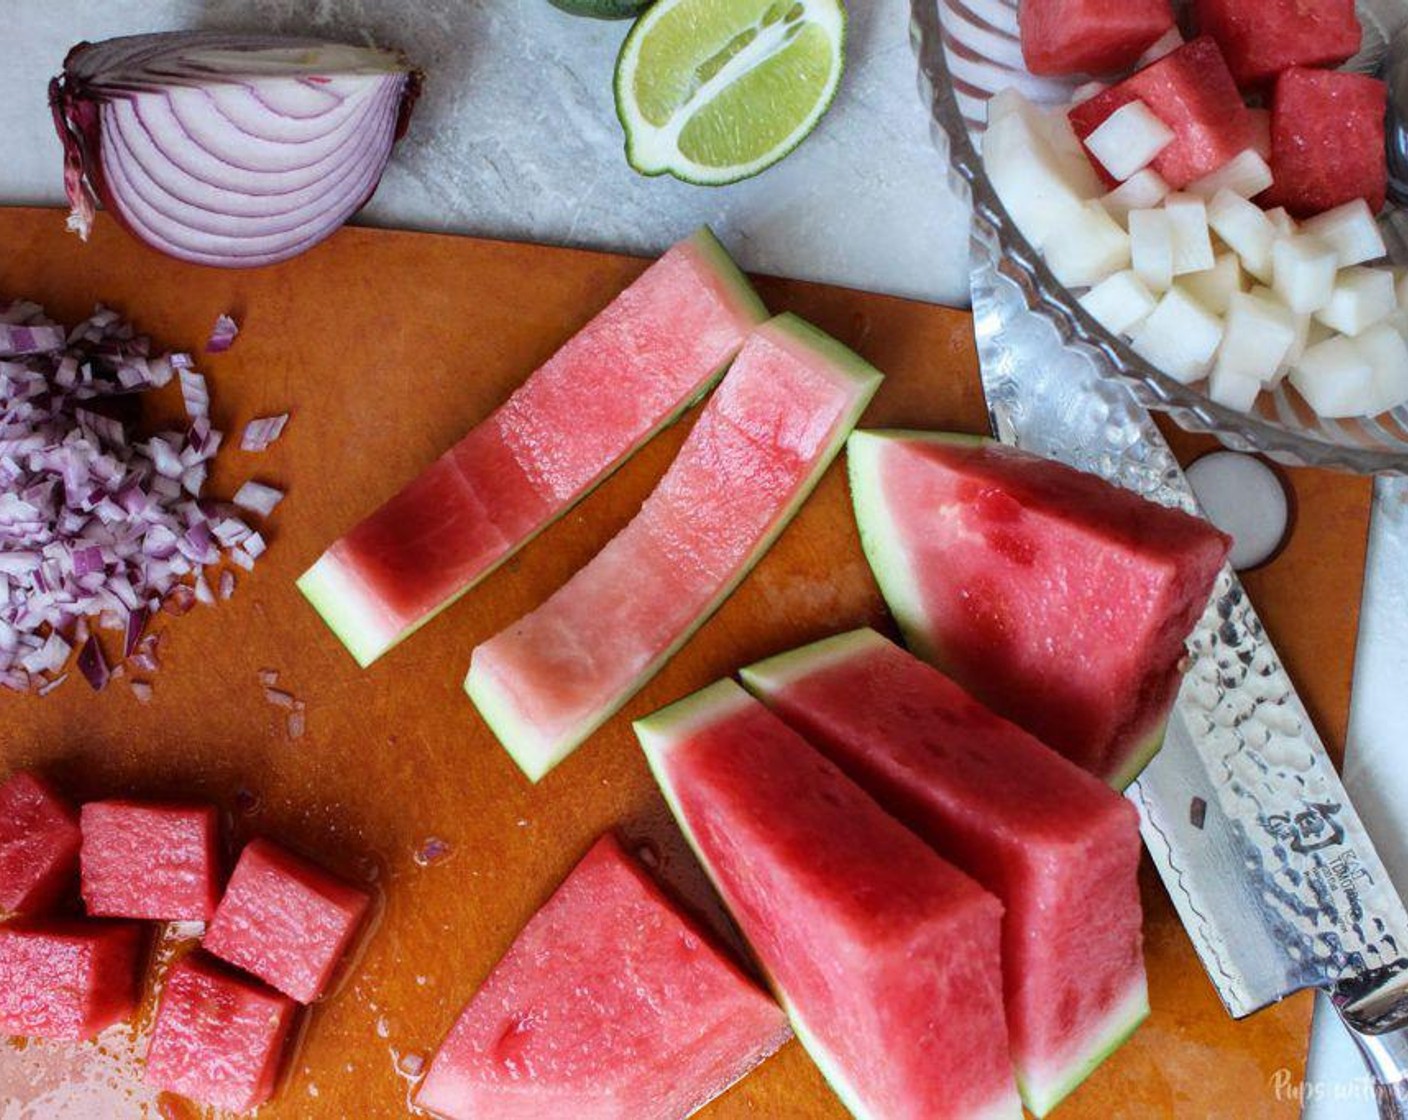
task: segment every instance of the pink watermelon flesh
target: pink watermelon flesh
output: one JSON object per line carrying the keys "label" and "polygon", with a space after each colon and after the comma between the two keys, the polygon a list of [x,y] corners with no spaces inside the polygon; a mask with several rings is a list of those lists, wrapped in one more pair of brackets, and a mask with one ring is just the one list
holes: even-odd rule
{"label": "pink watermelon flesh", "polygon": [[1152,503],[1089,474],[987,441],[928,433],[857,433],[850,446],[852,488],[866,552],[911,648],[992,708],[1087,770],[1121,789],[1138,774],[1161,742],[1163,725],[1180,683],[1185,640],[1205,608],[1231,541],[1200,519]]}
{"label": "pink watermelon flesh", "polygon": [[1243,86],[1255,86],[1270,82],[1282,71],[1293,66],[1337,66],[1358,52],[1363,34],[1355,10],[1355,0],[1193,0],[1194,18],[1199,31],[1216,39],[1237,82]]}
{"label": "pink watermelon flesh", "polygon": [[731,361],[751,329],[765,317],[760,303],[707,229],[670,250],[564,346],[500,407],[409,485],[332,546],[299,584],[362,665],[369,664],[490,572],[575,503],[703,391]]}
{"label": "pink watermelon flesh", "polygon": [[0,788],[0,912],[35,914],[52,906],[74,877],[78,864],[81,835],[76,810],[45,781],[29,772],[16,772]]}
{"label": "pink watermelon flesh", "polygon": [[1297,218],[1309,217],[1362,197],[1375,213],[1384,207],[1387,189],[1387,160],[1385,143],[1387,88],[1383,81],[1360,74],[1292,68],[1284,72],[1276,83],[1272,108],[1272,155],[1273,187],[1256,200],[1265,207],[1283,206]]}
{"label": "pink watermelon flesh", "polygon": [[131,922],[39,921],[24,919],[0,925],[0,1035],[23,1036],[62,1040],[87,1039],[132,1014],[138,998],[138,959],[142,949],[143,930]]}
{"label": "pink watermelon flesh", "polygon": [[809,744],[731,681],[724,681],[635,725],[653,770],[679,823],[790,1014],[797,1035],[854,1116],[879,1120],[933,1120],[938,1117],[1019,1117],[1021,1112],[1010,1062],[1001,995],[1000,903],[899,824]]}
{"label": "pink watermelon flesh", "polygon": [[113,800],[86,803],[82,808],[81,889],[87,912],[96,916],[175,921],[209,921],[219,897],[218,815],[214,807],[206,805],[176,805]]}
{"label": "pink watermelon flesh", "polygon": [[310,1003],[323,994],[335,969],[355,937],[370,904],[369,894],[264,839],[250,841],[241,855],[203,943],[208,952],[255,975],[300,1003]]}
{"label": "pink watermelon flesh", "polygon": [[742,671],[745,685],[895,816],[1003,902],[1002,955],[1008,1030],[1024,1102],[1036,1115],[1045,1115],[1115,1047],[1147,1012],[1138,875],[1141,850],[1137,811],[1124,799],[1021,729],[992,713],[952,681],[871,630],[862,630],[817,643]]}
{"label": "pink watermelon flesh", "polygon": [[166,977],[147,1058],[145,1078],[149,1084],[206,1105],[242,1112],[258,1107],[273,1095],[285,1044],[296,1014],[295,1002],[255,982],[228,971],[198,951],[177,962]]}
{"label": "pink watermelon flesh", "polygon": [[600,840],[521,933],[461,1015],[435,1056],[416,1103],[450,1119],[539,1120],[550,1115],[585,1120],[676,1120],[690,1115],[759,1065],[791,1036],[784,1015],[698,927],[677,909],[612,836]]}
{"label": "pink watermelon flesh", "polygon": [[826,336],[791,316],[781,316],[755,332],[699,418],[676,459],[634,520],[584,568],[540,607],[475,649],[465,688],[498,737],[534,781],[574,749],[643,685],[709,616],[762,554],[818,480],[878,384],[878,374]]}
{"label": "pink watermelon flesh", "polygon": [[[1155,159],[1152,166],[1176,191],[1219,168],[1242,152],[1254,148],[1256,139],[1252,120],[1216,42],[1205,35],[1188,43],[1116,85],[1071,108],[1068,115],[1076,134],[1084,140],[1120,107],[1139,99],[1174,132],[1175,138]],[[1092,161],[1098,170],[1103,170],[1098,161]]]}
{"label": "pink watermelon flesh", "polygon": [[1021,0],[1019,17],[1022,54],[1029,70],[1037,75],[1099,74],[1122,70],[1134,64],[1147,49],[1176,24],[1169,0]]}

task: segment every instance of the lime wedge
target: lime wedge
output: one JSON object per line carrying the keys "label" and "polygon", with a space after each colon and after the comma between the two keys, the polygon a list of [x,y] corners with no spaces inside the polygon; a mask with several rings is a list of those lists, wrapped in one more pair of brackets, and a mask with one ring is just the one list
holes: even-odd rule
{"label": "lime wedge", "polygon": [[632,167],[646,175],[670,174],[685,181],[707,185],[730,183],[755,175],[783,158],[810,133],[831,103],[843,70],[846,12],[841,0],[658,0],[633,26],[618,57],[615,79],[617,111],[625,130],[627,157]]}

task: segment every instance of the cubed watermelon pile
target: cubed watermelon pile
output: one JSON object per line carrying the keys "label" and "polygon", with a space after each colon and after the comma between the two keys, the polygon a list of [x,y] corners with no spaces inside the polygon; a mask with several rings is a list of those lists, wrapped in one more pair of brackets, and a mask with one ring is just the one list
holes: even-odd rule
{"label": "cubed watermelon pile", "polygon": [[23,771],[13,774],[0,788],[0,912],[27,914],[38,913],[52,906],[73,880],[78,866],[81,838],[78,816],[72,805],[40,777]]}
{"label": "cubed watermelon pile", "polygon": [[1341,65],[1359,50],[1362,34],[1355,10],[1355,0],[1193,0],[1194,20],[1201,31],[1215,39],[1226,57],[1232,73],[1240,86],[1256,86],[1271,81],[1289,67],[1329,67]]}
{"label": "cubed watermelon pile", "polygon": [[1143,52],[1174,27],[1175,21],[1170,0],[1021,0],[1019,16],[1024,59],[1031,73],[1043,75],[1102,73],[1124,69],[1137,61]]}
{"label": "cubed watermelon pile", "polygon": [[87,1039],[131,1015],[139,996],[138,968],[143,946],[143,929],[138,923],[24,919],[0,925],[0,1034],[64,1040]]}
{"label": "cubed watermelon pile", "polygon": [[218,816],[214,806],[160,804],[122,800],[92,801],[83,806],[81,816],[83,839],[81,858],[82,895],[89,915],[165,921],[208,921],[214,912],[219,893]]}

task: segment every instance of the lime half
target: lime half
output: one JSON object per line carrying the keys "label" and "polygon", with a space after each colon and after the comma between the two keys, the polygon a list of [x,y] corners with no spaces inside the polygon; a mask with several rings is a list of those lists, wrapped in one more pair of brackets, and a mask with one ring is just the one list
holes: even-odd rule
{"label": "lime half", "polygon": [[709,185],[729,183],[755,175],[783,158],[810,133],[831,103],[843,70],[846,12],[841,0],[658,0],[633,26],[618,58],[615,80],[617,110],[625,130],[627,157],[632,167],[646,175],[669,173],[688,182]]}

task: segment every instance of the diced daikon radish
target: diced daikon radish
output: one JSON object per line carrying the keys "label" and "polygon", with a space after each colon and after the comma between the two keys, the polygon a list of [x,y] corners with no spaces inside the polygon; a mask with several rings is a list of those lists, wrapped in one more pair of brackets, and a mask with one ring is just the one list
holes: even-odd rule
{"label": "diced daikon radish", "polygon": [[1309,346],[1324,340],[1334,334],[1329,328],[1318,322],[1308,313],[1297,313],[1290,311],[1274,290],[1265,286],[1259,285],[1252,288],[1250,295],[1269,304],[1290,316],[1295,330],[1295,338],[1288,352],[1273,376],[1267,383],[1268,387],[1279,386],[1294,365]]}
{"label": "diced daikon radish", "polygon": [[1135,100],[1120,107],[1086,137],[1085,143],[1088,150],[1116,180],[1123,181],[1149,165],[1175,138],[1174,132],[1141,101]]}
{"label": "diced daikon radish", "polygon": [[1132,68],[1136,71],[1141,70],[1183,46],[1185,41],[1181,31],[1176,26],[1171,28],[1152,44],[1136,62]]}
{"label": "diced daikon radish", "polygon": [[1167,197],[1170,192],[1169,184],[1154,170],[1147,168],[1132,175],[1101,200],[1102,204],[1115,220],[1127,228],[1129,212],[1136,209],[1153,209]]}
{"label": "diced daikon radish", "polygon": [[1374,378],[1374,393],[1366,414],[1375,415],[1392,410],[1408,402],[1408,345],[1398,330],[1388,323],[1382,323],[1367,330],[1356,340],[1356,345],[1372,366]]}
{"label": "diced daikon radish", "polygon": [[[1057,153],[1047,134],[1048,123],[1039,109],[1019,97],[1014,99],[1012,108],[990,124],[983,137],[983,162],[996,190],[1013,221],[1038,251],[1052,235],[1080,216],[1085,206],[1084,188],[1071,170],[1073,161]],[[1082,162],[1092,179],[1095,175],[1087,160]],[[1099,193],[1098,185],[1089,197]]]}
{"label": "diced daikon radish", "polygon": [[1087,203],[1080,213],[1069,218],[1064,225],[1049,236],[1044,248],[1046,262],[1059,282],[1068,287],[1085,287],[1094,285],[1129,267],[1131,262],[1130,237],[1098,203]]}
{"label": "diced daikon radish", "polygon": [[1249,108],[1247,112],[1251,123],[1253,140],[1251,148],[1266,160],[1270,160],[1272,153],[1271,128],[1271,110],[1262,108]]}
{"label": "diced daikon radish", "polygon": [[1391,270],[1395,276],[1396,286],[1396,295],[1400,308],[1408,309],[1408,269],[1396,268]]}
{"label": "diced daikon radish", "polygon": [[1289,375],[1291,382],[1318,415],[1328,418],[1339,418],[1365,415],[1376,401],[1374,371],[1370,361],[1353,340],[1340,336],[1334,336],[1307,349]]}
{"label": "diced daikon radish", "polygon": [[1379,259],[1386,255],[1387,250],[1378,226],[1366,200],[1358,199],[1325,212],[1301,223],[1300,231],[1320,238],[1334,247],[1338,255],[1338,264],[1341,269]]}
{"label": "diced daikon radish", "polygon": [[1238,256],[1232,252],[1224,252],[1215,258],[1214,268],[1180,277],[1177,284],[1215,314],[1226,315],[1231,296],[1245,290],[1244,274]]}
{"label": "diced daikon radish", "polygon": [[1278,207],[1265,211],[1266,216],[1275,229],[1278,238],[1290,237],[1299,231],[1295,221],[1284,207]]}
{"label": "diced daikon radish", "polygon": [[1210,200],[1221,190],[1226,189],[1245,199],[1253,198],[1273,185],[1273,175],[1265,159],[1256,151],[1246,150],[1221,167],[1186,187],[1187,192]]}
{"label": "diced daikon radish", "polygon": [[1071,106],[1078,105],[1105,91],[1109,87],[1106,83],[1095,80],[1084,83],[1073,90],[1071,96]]}
{"label": "diced daikon radish", "polygon": [[1295,312],[1313,313],[1326,306],[1334,293],[1338,257],[1333,247],[1319,239],[1304,234],[1277,240],[1273,248],[1273,287],[1284,302]]}
{"label": "diced daikon radish", "polygon": [[1105,328],[1115,334],[1127,334],[1153,311],[1158,302],[1137,274],[1130,269],[1113,275],[1092,289],[1079,300],[1083,308]]}
{"label": "diced daikon radish", "polygon": [[1261,208],[1230,190],[1224,188],[1216,193],[1207,206],[1208,223],[1224,243],[1237,254],[1246,270],[1264,283],[1270,283],[1273,278],[1273,248],[1278,235],[1276,226]]}
{"label": "diced daikon radish", "polygon": [[1215,259],[1208,225],[1206,204],[1201,198],[1185,193],[1174,193],[1165,200],[1165,208],[1172,226],[1174,250],[1173,271],[1175,276],[1205,271],[1214,267]]}
{"label": "diced daikon radish", "polygon": [[1371,326],[1382,321],[1395,311],[1398,305],[1393,275],[1388,270],[1356,266],[1343,269],[1338,273],[1331,298],[1327,304],[1314,314],[1317,319],[1333,329],[1350,336],[1358,336]]}
{"label": "diced daikon radish", "polygon": [[1156,292],[1166,291],[1172,285],[1175,247],[1173,224],[1165,209],[1142,209],[1129,212],[1129,229],[1132,259],[1134,270],[1149,288]]}
{"label": "diced daikon radish", "polygon": [[1211,375],[1215,383],[1219,376],[1234,379],[1251,378],[1262,384],[1274,377],[1296,340],[1296,323],[1292,313],[1283,306],[1241,292],[1231,295],[1222,340]]}
{"label": "diced daikon radish", "polygon": [[1165,294],[1155,309],[1134,332],[1131,343],[1135,352],[1168,375],[1186,384],[1196,381],[1204,376],[1221,340],[1223,329],[1222,320],[1184,292],[1174,288]]}
{"label": "diced daikon radish", "polygon": [[1209,377],[1208,388],[1208,396],[1215,402],[1240,412],[1250,412],[1264,385],[1258,378],[1243,376],[1215,365]]}

